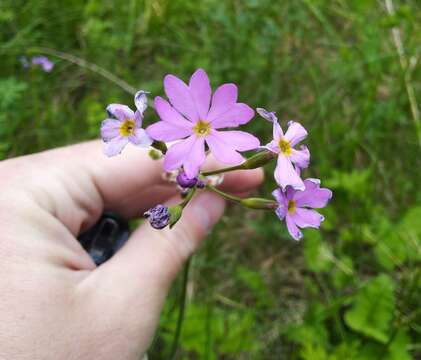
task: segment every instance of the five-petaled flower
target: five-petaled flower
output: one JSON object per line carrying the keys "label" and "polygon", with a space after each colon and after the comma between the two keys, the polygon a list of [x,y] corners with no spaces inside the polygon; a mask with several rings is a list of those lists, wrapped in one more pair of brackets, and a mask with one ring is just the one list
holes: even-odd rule
{"label": "five-petaled flower", "polygon": [[307,136],[307,132],[302,125],[297,122],[291,121],[288,124],[288,131],[284,134],[281,127],[278,122],[274,112],[270,112],[270,113],[263,109],[259,109],[258,111],[261,116],[270,121],[273,122],[273,140],[264,147],[278,155],[277,165],[275,171],[275,180],[284,191],[288,185],[299,190],[304,190],[304,184],[297,171],[299,169],[308,167],[310,159],[310,154],[308,148],[305,146],[301,146],[299,151],[293,147],[300,142]]}
{"label": "five-petaled flower", "polygon": [[204,70],[199,69],[192,75],[188,85],[178,78],[172,75],[167,75],[164,80],[164,89],[169,102],[160,97],[155,97],[155,108],[161,120],[149,126],[146,131],[151,138],[161,141],[171,141],[180,140],[169,148],[164,159],[164,170],[169,171],[183,166],[185,172],[188,178],[195,178],[206,158],[205,143],[216,159],[223,163],[235,165],[242,163],[244,159],[239,152],[255,149],[261,144],[258,139],[252,135],[241,131],[219,131],[219,129],[238,126],[248,122],[254,117],[254,110],[244,103],[237,103],[237,86],[233,84],[224,84],[217,88],[213,95],[208,76]]}
{"label": "five-petaled flower", "polygon": [[120,154],[123,149],[129,142],[137,146],[144,147],[149,147],[153,142],[141,127],[143,118],[143,114],[147,107],[147,101],[146,92],[140,91],[135,94],[135,104],[137,109],[134,113],[128,106],[119,104],[111,104],[106,108],[107,112],[110,117],[102,122],[101,127],[101,135],[105,144],[104,149],[104,153],[108,156],[114,156]]}
{"label": "five-petaled flower", "polygon": [[320,180],[316,179],[307,179],[303,181],[306,188],[302,191],[298,191],[289,186],[284,190],[277,188],[272,194],[279,205],[276,211],[277,216],[282,220],[286,221],[287,228],[291,236],[296,240],[302,239],[302,234],[298,227],[303,228],[310,227],[319,228],[320,224],[324,219],[324,217],[312,208],[324,208],[332,196],[331,190],[324,188],[320,188]]}

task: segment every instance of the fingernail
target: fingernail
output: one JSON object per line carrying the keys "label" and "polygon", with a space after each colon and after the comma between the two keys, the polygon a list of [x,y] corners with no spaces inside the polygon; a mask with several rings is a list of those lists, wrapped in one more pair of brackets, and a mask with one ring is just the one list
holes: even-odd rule
{"label": "fingernail", "polygon": [[192,203],[192,208],[195,218],[201,225],[206,233],[208,233],[223,214],[225,207],[225,201],[215,194],[204,192],[198,196]]}

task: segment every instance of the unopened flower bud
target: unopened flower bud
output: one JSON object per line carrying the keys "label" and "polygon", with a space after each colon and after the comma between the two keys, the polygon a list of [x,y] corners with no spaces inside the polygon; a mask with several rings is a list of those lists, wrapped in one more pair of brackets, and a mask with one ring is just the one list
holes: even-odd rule
{"label": "unopened flower bud", "polygon": [[205,181],[201,180],[200,178],[197,183],[196,187],[200,189],[203,189],[206,185]]}
{"label": "unopened flower bud", "polygon": [[188,177],[184,171],[183,171],[179,173],[176,179],[178,184],[182,187],[185,188],[193,188],[196,184],[198,182],[198,178],[197,177],[191,178]]}
{"label": "unopened flower bud", "polygon": [[170,222],[171,215],[169,210],[167,206],[160,204],[150,209],[144,213],[144,217],[148,219],[152,227],[156,229],[162,229],[166,227]]}
{"label": "unopened flower bud", "polygon": [[252,156],[243,163],[242,166],[243,169],[255,169],[261,167],[265,165],[277,156],[277,155],[270,151],[265,150],[265,151],[260,152]]}
{"label": "unopened flower bud", "polygon": [[150,158],[153,160],[158,160],[162,158],[162,153],[159,151],[155,149],[150,149],[148,153]]}
{"label": "unopened flower bud", "polygon": [[245,198],[247,199],[242,199],[240,202],[243,206],[254,209],[263,209],[272,210],[277,208],[278,206],[277,202],[276,202],[272,200],[261,198]]}

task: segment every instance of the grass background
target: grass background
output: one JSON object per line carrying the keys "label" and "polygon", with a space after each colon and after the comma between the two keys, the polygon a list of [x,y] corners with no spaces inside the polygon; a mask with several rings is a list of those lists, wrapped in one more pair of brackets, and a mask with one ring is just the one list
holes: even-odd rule
{"label": "grass background", "polygon": [[[421,91],[421,3],[415,0],[393,1],[395,14],[389,15],[384,1],[364,0],[130,0],[126,1],[96,0],[1,0],[0,8],[0,158],[7,158],[97,137],[105,106],[110,102],[133,103],[131,94],[93,71],[55,56],[50,56],[57,66],[48,75],[37,68],[23,69],[18,59],[22,55],[30,56],[42,53],[40,46],[76,56],[109,71],[134,87],[162,95],[162,77],[170,72],[186,80],[197,67],[206,69],[214,87],[224,82],[237,82],[241,101],[276,111],[281,121],[297,119],[309,130],[308,144],[312,153],[312,163],[305,176],[318,178],[335,192],[333,201],[322,213],[327,217],[320,232],[308,230],[300,244],[291,240],[282,224],[272,215],[232,208],[194,259],[188,290],[188,306],[181,341],[180,359],[404,359],[421,357],[420,323],[421,195],[419,190],[421,162],[419,120],[413,110]],[[150,359],[167,359],[175,325],[178,290],[175,286],[163,313],[160,329],[150,352]],[[263,142],[270,139],[271,129],[267,122],[257,118],[245,127],[260,136]],[[392,37],[392,28],[399,29],[405,53],[402,64]],[[267,195],[276,185],[269,180],[261,191]],[[267,178],[272,179],[270,166]]]}

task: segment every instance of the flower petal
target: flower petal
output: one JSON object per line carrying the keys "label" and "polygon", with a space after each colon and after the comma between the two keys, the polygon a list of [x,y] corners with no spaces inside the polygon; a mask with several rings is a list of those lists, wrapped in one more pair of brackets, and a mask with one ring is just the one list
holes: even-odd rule
{"label": "flower petal", "polygon": [[242,103],[236,103],[225,112],[220,114],[216,117],[213,115],[208,117],[208,121],[212,123],[212,128],[217,129],[219,128],[234,127],[244,124],[250,121],[254,116],[254,110],[246,104]]}
{"label": "flower petal", "polygon": [[324,219],[322,215],[317,212],[313,210],[302,208],[297,208],[295,212],[292,216],[293,217],[296,224],[298,226],[302,228],[310,227],[315,228],[319,228],[321,223]]}
{"label": "flower petal", "polygon": [[111,104],[107,106],[106,110],[108,114],[110,117],[114,117],[121,121],[123,121],[128,118],[130,119],[134,119],[134,113],[128,106],[120,104]]}
{"label": "flower petal", "polygon": [[309,164],[310,160],[310,153],[307,147],[306,146],[302,146],[301,145],[300,150],[292,149],[291,152],[290,159],[294,164],[300,168],[307,168]]}
{"label": "flower petal", "polygon": [[298,241],[299,240],[303,237],[302,233],[298,228],[295,223],[294,218],[289,214],[287,214],[286,217],[286,223],[288,231],[293,238]]}
{"label": "flower petal", "polygon": [[192,178],[196,176],[200,167],[206,159],[204,148],[204,139],[192,135],[192,136],[173,145],[168,150],[164,159],[164,170],[169,171],[180,167],[183,165],[187,177]]}
{"label": "flower petal", "polygon": [[121,123],[119,120],[111,119],[107,119],[102,122],[100,130],[102,139],[106,142],[107,142],[119,136],[120,136],[119,127],[120,129]]}
{"label": "flower petal", "polygon": [[113,139],[108,142],[104,143],[104,154],[110,157],[113,156],[120,154],[129,141],[127,137],[123,137],[119,136],[119,137]]}
{"label": "flower petal", "polygon": [[149,92],[143,90],[139,90],[135,95],[134,98],[134,102],[137,109],[142,115],[147,108],[147,94],[149,94]]}
{"label": "flower petal", "polygon": [[166,75],[164,79],[164,89],[167,96],[171,103],[177,111],[184,115],[193,122],[197,122],[199,120],[199,116],[196,110],[195,104],[192,98],[190,90],[188,86],[181,80],[173,75]]}
{"label": "flower petal", "polygon": [[129,141],[133,144],[142,147],[148,147],[152,144],[153,140],[148,136],[145,130],[140,128],[136,128],[134,134],[129,136]]}
{"label": "flower petal", "polygon": [[287,200],[289,200],[287,201],[293,200],[294,196],[297,191],[298,190],[296,190],[292,187],[291,186],[287,186],[286,189],[285,195]]}
{"label": "flower petal", "polygon": [[305,190],[295,193],[294,199],[298,207],[303,207],[305,206],[313,208],[322,208],[326,206],[328,202],[332,197],[332,191],[326,188],[320,188],[320,181],[317,179],[308,179],[304,180]]}
{"label": "flower petal", "polygon": [[143,118],[143,114],[138,110],[136,110],[134,114],[135,122],[135,124],[136,128],[140,128],[142,126]]}
{"label": "flower petal", "polygon": [[282,190],[278,188],[272,192],[272,194],[276,200],[279,205],[277,209],[275,211],[276,214],[280,220],[284,220],[285,217],[287,213],[288,207],[288,203],[285,194]]}
{"label": "flower petal", "polygon": [[196,139],[191,149],[183,163],[183,167],[187,177],[192,178],[196,177],[198,174],[201,166],[202,166],[206,159],[205,147],[204,138],[200,137],[200,138],[196,137]]}
{"label": "flower petal", "polygon": [[159,121],[151,125],[146,128],[146,132],[148,136],[155,140],[162,141],[172,141],[182,139],[192,134],[192,129],[181,127],[165,121]]}
{"label": "flower petal", "polygon": [[278,122],[278,120],[275,112],[270,112],[263,108],[256,108],[256,112],[262,117],[268,121],[271,122]]}
{"label": "flower petal", "polygon": [[260,143],[259,139],[252,135],[246,132],[240,131],[224,131],[220,132],[215,130],[213,132],[217,134],[224,142],[231,145],[235,150],[240,151],[244,151],[253,150],[259,147]]}
{"label": "flower petal", "polygon": [[278,154],[280,152],[279,149],[278,142],[274,140],[272,140],[272,141],[264,146],[264,148],[270,151]]}
{"label": "flower petal", "polygon": [[290,121],[288,124],[288,129],[286,133],[285,134],[285,139],[289,141],[292,147],[293,146],[294,146],[307,137],[307,132],[305,128],[300,124],[298,122]]}
{"label": "flower petal", "polygon": [[213,95],[212,100],[212,104],[208,115],[206,119],[207,121],[211,121],[218,118],[221,115],[227,111],[236,104],[238,91],[236,85],[231,83],[227,83],[222,85],[216,89]]}
{"label": "flower petal", "polygon": [[285,194],[282,190],[278,188],[272,192],[273,197],[275,198],[277,202],[283,204],[286,200]]}
{"label": "flower petal", "polygon": [[212,130],[210,134],[206,137],[206,141],[212,153],[218,161],[226,164],[235,165],[242,163],[245,159],[238,153],[233,145],[224,141],[224,138],[220,135],[223,133]]}
{"label": "flower petal", "polygon": [[280,139],[284,137],[284,135],[281,127],[278,122],[279,121],[274,121],[273,124],[273,137],[275,141],[277,146]]}
{"label": "flower petal", "polygon": [[195,104],[196,108],[199,118],[203,120],[206,119],[209,111],[210,102],[211,98],[211,87],[209,79],[207,73],[202,69],[198,69],[192,76],[189,83],[190,91],[192,97]]}
{"label": "flower petal", "polygon": [[278,157],[277,165],[275,171],[275,179],[280,187],[284,190],[289,185],[298,190],[304,190],[305,188],[304,183],[296,172],[289,158],[281,154]]}
{"label": "flower petal", "polygon": [[185,118],[170,105],[167,101],[162,98],[158,96],[159,97],[155,97],[154,102],[155,109],[162,120],[169,123],[176,125],[176,126],[188,129],[192,129],[192,123]]}

